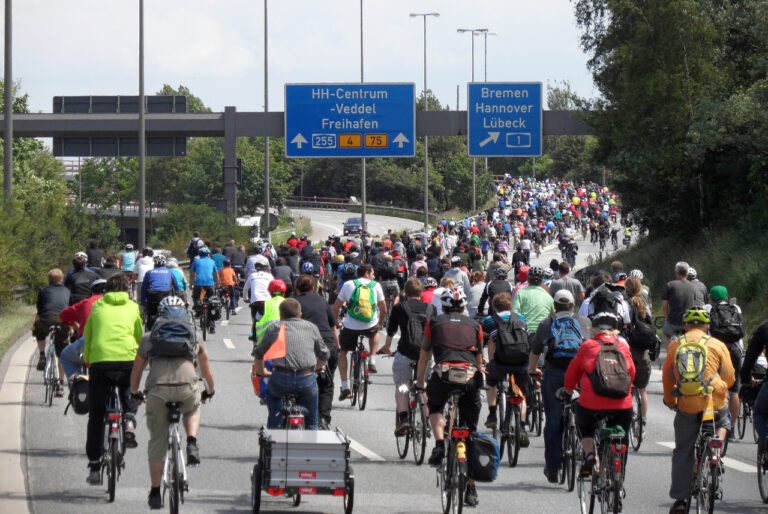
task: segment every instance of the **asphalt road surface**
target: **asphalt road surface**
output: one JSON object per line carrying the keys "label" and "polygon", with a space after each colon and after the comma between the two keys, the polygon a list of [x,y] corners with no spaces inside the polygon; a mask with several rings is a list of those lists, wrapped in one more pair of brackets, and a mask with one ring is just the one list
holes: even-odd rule
{"label": "asphalt road surface", "polygon": [[[202,425],[198,436],[202,460],[200,468],[190,469],[190,489],[181,512],[242,512],[250,510],[249,474],[258,454],[258,428],[266,423],[266,407],[259,405],[250,384],[249,312],[241,306],[239,314],[220,326],[207,344],[216,380],[216,395],[211,403],[202,407]],[[126,468],[119,480],[115,504],[107,504],[106,488],[86,485],[87,461],[84,451],[87,416],[63,415],[65,402],[58,398],[51,409],[43,405],[42,374],[33,368],[36,357],[32,354],[24,392],[22,432],[22,466],[24,470],[30,510],[37,513],[146,512],[149,483],[146,452],[147,434],[143,407],[139,409],[138,448],[127,452]],[[334,402],[333,422],[353,440],[352,464],[355,476],[355,513],[405,513],[440,512],[440,501],[434,468],[415,465],[410,455],[404,460],[398,459],[394,437],[394,392],[390,358],[377,358],[378,374],[372,376],[367,409],[363,413],[346,402]],[[649,389],[650,405],[646,438],[639,452],[629,454],[624,512],[666,512],[671,502],[668,495],[674,415],[662,405],[660,376],[656,364]],[[579,512],[577,493],[569,493],[561,486],[547,483],[543,473],[543,437],[531,437],[531,447],[521,450],[519,465],[513,469],[503,460],[495,483],[478,484],[480,505],[468,512]],[[717,503],[718,512],[766,512],[757,490],[755,467],[756,448],[749,434],[743,441],[732,444],[727,458],[723,501]],[[300,507],[293,508],[287,498],[262,496],[262,512],[343,512],[341,497],[304,495]],[[544,264],[559,253],[550,247],[535,263]],[[337,218],[327,224],[342,225],[344,213],[337,213]],[[582,243],[582,257],[593,246]],[[488,413],[484,405],[480,424]]]}
{"label": "asphalt road surface", "polygon": [[[313,232],[310,238],[314,241],[324,241],[331,235],[342,235],[344,223],[348,217],[359,217],[360,213],[351,213],[339,211],[308,209],[299,209],[291,208],[291,212],[311,220]],[[423,222],[407,219],[371,214],[365,214],[369,232],[374,235],[381,235],[386,234],[388,229],[399,232],[405,229],[410,230],[418,230],[423,226]]]}

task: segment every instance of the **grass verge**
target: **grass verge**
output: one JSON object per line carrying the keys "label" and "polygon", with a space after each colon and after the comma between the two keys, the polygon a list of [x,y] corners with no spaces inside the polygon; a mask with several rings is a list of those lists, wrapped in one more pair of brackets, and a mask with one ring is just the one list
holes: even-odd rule
{"label": "grass verge", "polygon": [[17,302],[13,302],[3,307],[0,317],[0,360],[4,354],[20,337],[26,333],[31,334],[30,328],[34,320],[36,310],[35,306]]}

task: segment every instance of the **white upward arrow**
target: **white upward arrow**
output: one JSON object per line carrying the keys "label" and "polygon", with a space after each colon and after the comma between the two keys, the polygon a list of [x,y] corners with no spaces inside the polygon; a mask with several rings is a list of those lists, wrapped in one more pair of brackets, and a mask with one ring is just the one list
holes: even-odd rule
{"label": "white upward arrow", "polygon": [[291,141],[292,145],[294,143],[296,144],[298,149],[301,149],[303,144],[308,142],[303,136],[301,133],[297,133],[297,134]]}
{"label": "white upward arrow", "polygon": [[405,135],[401,132],[394,138],[393,142],[398,144],[398,148],[403,148],[403,144],[409,142],[409,141]]}
{"label": "white upward arrow", "polygon": [[488,132],[489,136],[489,137],[479,143],[479,147],[483,147],[489,143],[490,142],[496,143],[500,135],[500,132]]}

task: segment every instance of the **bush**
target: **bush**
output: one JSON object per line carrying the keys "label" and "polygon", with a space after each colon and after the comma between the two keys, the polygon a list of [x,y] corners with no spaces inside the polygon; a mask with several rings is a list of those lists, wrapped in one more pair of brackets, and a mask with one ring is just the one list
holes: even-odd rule
{"label": "bush", "polygon": [[223,246],[230,238],[241,243],[246,243],[251,236],[251,228],[238,226],[232,223],[228,223],[225,215],[205,205],[182,204],[169,207],[167,213],[158,216],[156,223],[157,229],[155,234],[149,241],[151,245],[161,247],[169,250],[178,258],[184,258],[189,240],[195,231],[199,231],[203,240],[211,240],[215,246]]}

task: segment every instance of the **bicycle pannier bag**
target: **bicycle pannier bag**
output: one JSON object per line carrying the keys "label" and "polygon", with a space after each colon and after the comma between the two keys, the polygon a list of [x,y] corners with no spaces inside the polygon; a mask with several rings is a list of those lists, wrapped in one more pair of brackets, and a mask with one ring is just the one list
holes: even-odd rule
{"label": "bicycle pannier bag", "polygon": [[470,436],[469,445],[469,452],[468,474],[470,479],[481,482],[492,482],[496,479],[500,460],[500,448],[497,440],[486,434],[474,434]]}

